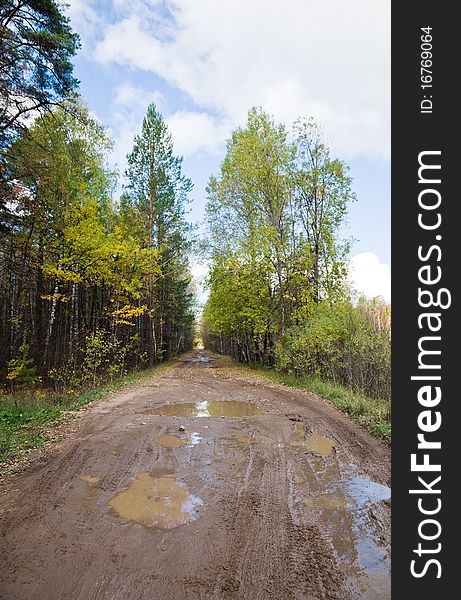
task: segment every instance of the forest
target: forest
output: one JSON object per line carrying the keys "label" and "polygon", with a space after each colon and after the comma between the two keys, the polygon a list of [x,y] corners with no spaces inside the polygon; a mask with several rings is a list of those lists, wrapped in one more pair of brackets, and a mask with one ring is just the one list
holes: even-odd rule
{"label": "forest", "polygon": [[188,266],[189,227],[184,217],[192,182],[182,174],[181,158],[174,155],[172,139],[164,120],[152,104],[148,108],[140,131],[134,138],[120,198],[114,199],[121,182],[107,164],[111,143],[102,126],[91,116],[79,95],[70,60],[79,42],[54,2],[28,3],[6,5],[1,17],[2,28],[0,73],[2,79],[1,148],[0,345],[0,374],[8,389],[43,387],[57,390],[80,387],[123,375],[126,371],[148,367],[192,347],[194,313]]}
{"label": "forest", "polygon": [[[309,118],[300,118],[290,129],[256,106],[249,110],[246,124],[232,131],[219,172],[209,180],[205,239],[197,243],[186,217],[193,183],[183,172],[182,157],[174,153],[174,142],[165,119],[153,103],[149,105],[129,152],[125,173],[119,173],[110,165],[111,138],[85,105],[71,64],[80,40],[55,0],[6,0],[0,8],[0,376],[5,402],[18,407],[18,398],[68,393],[95,387],[168,360],[192,348],[200,319],[202,339],[207,349],[299,377],[315,377],[380,400],[390,399],[390,307],[381,300],[355,297],[346,278],[350,243],[341,233],[350,203],[356,200],[347,164],[332,156],[321,127]],[[209,264],[208,299],[200,314],[190,269],[192,255]],[[7,421],[11,416],[10,407],[2,413]]]}
{"label": "forest", "polygon": [[347,164],[331,155],[322,128],[311,119],[299,119],[290,130],[261,109],[253,108],[249,111],[246,127],[235,130],[227,144],[227,152],[218,176],[210,178],[207,217],[209,234],[210,294],[203,312],[203,333],[206,345],[219,352],[230,354],[240,361],[268,365],[295,375],[317,377],[379,399],[390,400],[390,307],[381,299],[354,298],[347,276],[347,260],[351,243],[341,235],[349,204],[356,200]]}

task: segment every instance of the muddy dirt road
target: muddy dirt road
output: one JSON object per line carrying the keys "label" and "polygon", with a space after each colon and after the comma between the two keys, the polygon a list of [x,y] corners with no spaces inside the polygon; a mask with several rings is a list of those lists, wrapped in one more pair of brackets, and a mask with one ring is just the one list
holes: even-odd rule
{"label": "muddy dirt road", "polygon": [[236,367],[230,367],[198,350],[151,379],[94,405],[72,424],[73,431],[20,474],[6,478],[0,498],[0,599],[5,600],[84,600],[305,599],[309,600],[386,599],[390,598],[389,557],[389,449],[322,400],[300,391],[273,384]]}

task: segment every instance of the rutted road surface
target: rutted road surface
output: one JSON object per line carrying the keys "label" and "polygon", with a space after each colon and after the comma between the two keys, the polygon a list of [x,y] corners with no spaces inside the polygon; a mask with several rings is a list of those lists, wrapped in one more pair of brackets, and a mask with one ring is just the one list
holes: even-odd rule
{"label": "rutted road surface", "polygon": [[236,367],[228,367],[204,352],[196,351],[150,380],[95,404],[73,423],[73,431],[20,474],[7,478],[0,499],[0,599],[7,600],[116,600],[273,599],[382,600],[390,598],[389,554],[390,472],[389,448],[326,403],[308,393],[274,384]]}

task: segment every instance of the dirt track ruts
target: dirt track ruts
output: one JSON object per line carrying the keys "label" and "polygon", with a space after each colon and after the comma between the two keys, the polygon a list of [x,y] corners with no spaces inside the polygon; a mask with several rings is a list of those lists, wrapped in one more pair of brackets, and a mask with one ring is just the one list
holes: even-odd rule
{"label": "dirt track ruts", "polygon": [[[52,446],[21,473],[5,478],[0,499],[0,599],[7,600],[134,600],[231,599],[384,600],[390,598],[389,556],[390,478],[390,449],[327,403],[307,393],[278,385],[236,367],[230,367],[198,350],[147,381],[94,404],[77,419],[64,440]],[[219,401],[235,401],[223,408]]]}

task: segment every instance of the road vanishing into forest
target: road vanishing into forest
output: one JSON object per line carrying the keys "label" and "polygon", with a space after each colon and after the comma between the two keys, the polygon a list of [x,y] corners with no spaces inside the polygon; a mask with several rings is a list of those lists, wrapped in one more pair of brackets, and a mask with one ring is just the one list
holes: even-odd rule
{"label": "road vanishing into forest", "polygon": [[232,599],[381,600],[390,599],[390,449],[321,399],[302,391],[282,386],[198,349],[149,379],[95,403],[69,424],[64,440],[52,445],[20,473],[4,478],[0,500],[0,599],[5,600],[156,600]]}

